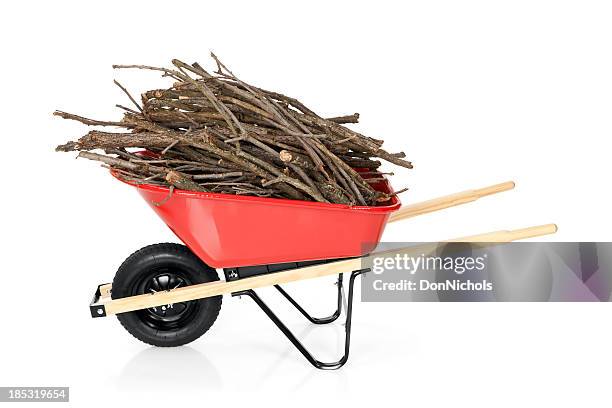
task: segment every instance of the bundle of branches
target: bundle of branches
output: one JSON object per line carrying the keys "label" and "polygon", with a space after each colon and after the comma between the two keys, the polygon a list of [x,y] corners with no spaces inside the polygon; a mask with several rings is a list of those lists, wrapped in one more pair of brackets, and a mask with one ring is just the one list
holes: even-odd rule
{"label": "bundle of branches", "polygon": [[[121,84],[115,81],[135,105],[134,110],[117,104],[125,113],[119,122],[95,120],[59,111],[55,115],[93,126],[124,128],[121,132],[93,130],[79,139],[57,147],[56,151],[79,151],[79,157],[100,161],[114,170],[115,174],[129,182],[164,185],[177,189],[348,204],[371,205],[389,200],[390,195],[375,190],[371,185],[384,175],[377,170],[381,163],[376,157],[406,168],[413,167],[403,153],[389,153],[381,148],[383,141],[362,135],[342,125],[358,122],[358,114],[332,118],[323,118],[294,98],[250,85],[237,78],[215,55],[211,54],[217,66],[216,72],[210,73],[197,63],[189,64],[174,59],[172,69],[138,65],[115,65],[114,68],[154,70],[173,80],[173,86],[167,89],[151,90],[142,94],[142,102],[138,103]],[[147,154],[135,153],[133,148],[145,149]],[[91,150],[100,150],[105,154],[95,153]],[[367,169],[358,172],[354,168]]]}

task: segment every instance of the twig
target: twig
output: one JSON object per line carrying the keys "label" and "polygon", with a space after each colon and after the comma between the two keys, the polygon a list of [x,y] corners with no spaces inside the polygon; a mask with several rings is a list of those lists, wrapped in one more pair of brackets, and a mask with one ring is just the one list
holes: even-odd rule
{"label": "twig", "polygon": [[[197,63],[189,65],[179,60],[172,60],[173,68],[162,68],[145,65],[114,65],[113,68],[150,70],[159,72],[175,81],[169,89],[155,89],[143,92],[141,104],[118,82],[113,81],[129,98],[137,110],[118,105],[124,112],[123,120],[117,122],[96,120],[56,110],[54,115],[93,126],[114,126],[127,130],[123,132],[91,131],[77,140],[58,146],[57,151],[79,151],[79,157],[98,161],[111,168],[116,176],[135,184],[152,184],[170,187],[169,196],[158,203],[166,203],[175,189],[338,203],[350,205],[375,205],[399,193],[386,194],[372,188],[385,180],[383,176],[394,174],[375,171],[383,160],[408,168],[413,167],[403,152],[391,153],[381,148],[383,140],[365,136],[341,125],[358,122],[359,114],[341,116],[325,119],[294,98],[250,85],[236,77],[215,55],[211,54],[216,66],[216,72],[211,74]],[[97,149],[103,150],[106,155],[90,152]],[[354,168],[371,169],[359,173]],[[133,148],[146,150],[134,153]]]}
{"label": "twig", "polygon": [[173,195],[175,187],[174,185],[171,185],[169,188],[168,194],[160,201],[159,202],[153,201],[151,201],[151,204],[158,207],[161,206],[167,202]]}
{"label": "twig", "polygon": [[141,107],[128,91],[125,87],[120,84],[117,80],[113,80],[114,84],[118,86],[128,97],[137,108],[140,112],[144,114],[142,107]]}

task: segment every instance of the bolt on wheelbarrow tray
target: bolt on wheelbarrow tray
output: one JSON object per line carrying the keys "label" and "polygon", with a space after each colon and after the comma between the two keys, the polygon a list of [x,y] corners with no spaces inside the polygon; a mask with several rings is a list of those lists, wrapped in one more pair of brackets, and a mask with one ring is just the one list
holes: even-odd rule
{"label": "bolt on wheelbarrow tray", "polygon": [[[167,201],[169,189],[165,187],[133,184],[157,214],[187,247],[209,266],[216,268],[236,267],[361,256],[373,250],[379,241],[390,214],[402,205],[396,196],[392,196],[389,201],[373,207],[343,205],[293,200],[175,190]],[[384,193],[393,193],[390,184],[386,181],[372,183],[373,188]]]}

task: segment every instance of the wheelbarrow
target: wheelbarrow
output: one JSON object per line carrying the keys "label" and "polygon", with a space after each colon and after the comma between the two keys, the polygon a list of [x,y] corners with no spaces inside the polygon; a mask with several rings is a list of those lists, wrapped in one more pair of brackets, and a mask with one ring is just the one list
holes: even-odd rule
{"label": "wheelbarrow", "polygon": [[[121,180],[132,185],[185,245],[163,243],[148,246],[137,251],[126,259],[116,273],[113,282],[99,285],[89,308],[93,318],[115,315],[128,332],[141,341],[155,346],[168,347],[184,345],[202,336],[216,320],[222,304],[222,295],[245,296],[253,300],[310,363],[319,369],[336,369],[346,364],[349,354],[355,278],[370,271],[363,268],[362,259],[377,247],[386,224],[465,203],[514,188],[513,181],[474,190],[470,190],[403,207],[396,195],[382,205],[370,207],[175,190],[155,185],[135,184]],[[328,324],[338,319],[345,304],[345,343],[343,356],[336,362],[319,362],[256,293],[255,289],[271,285],[312,324]],[[284,283],[337,274],[337,309],[327,317],[313,317],[280,286]],[[449,240],[464,242],[506,242],[554,233],[556,229],[554,223],[511,231],[500,231]],[[387,179],[372,185],[375,189],[388,193],[392,191]],[[344,299],[344,274],[348,274],[348,296]],[[217,271],[222,272],[224,280],[220,280]]]}

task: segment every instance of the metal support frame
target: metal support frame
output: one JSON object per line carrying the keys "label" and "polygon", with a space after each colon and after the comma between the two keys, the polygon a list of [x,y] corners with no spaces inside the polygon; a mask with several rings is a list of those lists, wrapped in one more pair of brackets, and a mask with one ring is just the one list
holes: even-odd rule
{"label": "metal support frame", "polygon": [[343,292],[343,274],[339,274],[338,279],[336,283],[337,289],[337,306],[335,312],[330,316],[321,318],[313,317],[279,285],[274,285],[275,288],[309,321],[314,324],[321,325],[331,323],[338,319],[341,314],[342,310]]}
{"label": "metal support frame", "polygon": [[[357,276],[370,271],[370,269],[357,270],[352,272],[349,279],[349,287],[346,310],[345,335],[344,354],[338,361],[332,362],[323,362],[316,359],[291,331],[280,319],[263,301],[254,290],[250,289],[232,293],[232,296],[247,296],[253,300],[300,352],[313,366],[319,369],[331,370],[338,369],[344,365],[347,361],[349,356],[352,310],[354,291],[354,283]],[[286,299],[305,317],[314,324],[325,324],[333,322],[340,316],[342,307],[342,274],[338,275],[338,303],[336,312],[330,316],[325,318],[314,318],[309,314],[290,296],[279,285],[274,285]]]}

